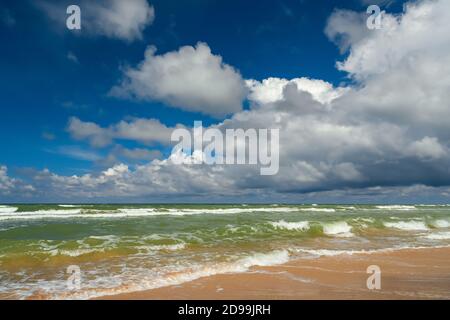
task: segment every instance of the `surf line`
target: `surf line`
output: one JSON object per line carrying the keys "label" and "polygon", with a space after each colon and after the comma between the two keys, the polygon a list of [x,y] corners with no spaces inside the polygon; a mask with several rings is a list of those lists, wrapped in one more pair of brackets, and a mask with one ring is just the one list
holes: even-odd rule
{"label": "surf line", "polygon": [[184,128],[177,128],[171,133],[171,142],[179,142],[173,147],[170,159],[174,164],[196,164],[219,165],[242,165],[246,164],[251,165],[260,165],[260,175],[276,175],[279,170],[279,128],[265,129],[258,129],[250,128],[246,130],[241,128],[233,129],[225,129],[225,137],[222,131],[216,127],[210,127],[204,130],[202,125],[202,121],[194,121],[194,126],[192,130]]}

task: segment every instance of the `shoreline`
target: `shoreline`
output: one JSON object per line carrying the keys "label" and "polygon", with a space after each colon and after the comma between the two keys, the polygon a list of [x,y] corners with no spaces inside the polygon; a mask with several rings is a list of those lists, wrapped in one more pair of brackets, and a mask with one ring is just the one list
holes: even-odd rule
{"label": "shoreline", "polygon": [[[406,249],[388,252],[376,252],[368,254],[357,253],[352,255],[346,254],[308,258],[296,259],[280,265],[259,267],[252,267],[248,272],[220,274],[204,277],[181,284],[158,288],[149,290],[126,293],[95,298],[101,300],[185,300],[223,300],[227,299],[248,300],[271,300],[284,299],[288,300],[306,299],[324,299],[328,300],[347,299],[450,299],[450,247],[435,248]],[[367,279],[371,274],[366,273],[367,267],[371,265],[378,265],[381,270],[381,290],[369,290],[366,285]]]}

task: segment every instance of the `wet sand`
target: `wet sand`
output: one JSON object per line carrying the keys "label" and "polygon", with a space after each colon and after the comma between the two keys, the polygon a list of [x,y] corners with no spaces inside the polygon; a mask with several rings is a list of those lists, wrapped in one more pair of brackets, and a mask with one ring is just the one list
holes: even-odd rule
{"label": "wet sand", "polygon": [[[266,267],[254,267],[247,273],[216,275],[202,278],[179,285],[166,287],[145,291],[106,296],[99,299],[160,299],[164,300],[179,299],[208,299],[212,300],[229,299],[261,299],[265,300],[278,299],[450,299],[450,247],[443,248],[403,250],[389,252],[332,256],[326,256],[318,258],[294,260],[282,265]],[[378,265],[381,270],[381,290],[369,290],[366,283],[369,276],[366,272],[369,265]]]}

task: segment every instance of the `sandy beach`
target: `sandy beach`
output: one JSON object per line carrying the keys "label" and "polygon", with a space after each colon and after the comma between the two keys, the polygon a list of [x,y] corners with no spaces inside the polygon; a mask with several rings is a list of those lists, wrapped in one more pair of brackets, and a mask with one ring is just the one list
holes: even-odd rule
{"label": "sandy beach", "polygon": [[[103,297],[99,299],[236,299],[378,299],[450,299],[450,248],[443,248],[403,250],[368,254],[346,254],[309,259],[294,260],[282,265],[266,267],[253,267],[250,271],[245,273],[216,275],[199,279],[179,285],[160,288],[152,290]],[[369,265],[378,265],[381,269],[381,290],[367,290],[366,282],[369,275],[365,271]]]}
{"label": "sandy beach", "polygon": [[[77,206],[41,205],[3,206],[0,211],[0,299],[290,299],[450,299],[450,206],[396,205],[178,205],[120,205],[81,205]],[[367,289],[367,267],[377,265],[381,270],[381,289],[371,290]]]}

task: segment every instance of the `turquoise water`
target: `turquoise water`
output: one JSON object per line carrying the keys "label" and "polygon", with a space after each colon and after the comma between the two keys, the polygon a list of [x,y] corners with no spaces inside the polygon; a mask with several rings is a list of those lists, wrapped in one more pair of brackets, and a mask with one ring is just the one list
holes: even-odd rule
{"label": "turquoise water", "polygon": [[[0,298],[86,298],[110,294],[155,288],[175,284],[218,273],[243,272],[256,265],[272,265],[286,262],[290,259],[340,254],[347,252],[372,252],[413,247],[437,247],[450,245],[450,206],[299,205],[2,205],[0,209]],[[70,264],[78,266],[81,271],[81,287],[73,290],[67,287],[67,268]]]}

